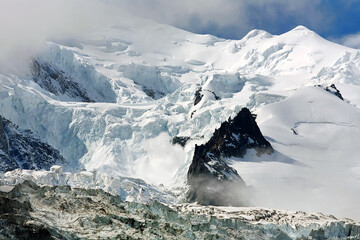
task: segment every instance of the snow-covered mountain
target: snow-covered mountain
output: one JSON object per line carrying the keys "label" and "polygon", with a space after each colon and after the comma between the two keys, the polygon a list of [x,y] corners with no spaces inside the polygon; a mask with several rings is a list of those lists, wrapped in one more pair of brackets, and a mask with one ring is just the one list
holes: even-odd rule
{"label": "snow-covered mountain", "polygon": [[[235,170],[251,191],[251,204],[257,206],[283,208],[322,212],[357,218],[360,214],[357,204],[360,200],[360,147],[360,52],[328,41],[306,28],[301,26],[281,35],[272,35],[262,30],[253,30],[240,40],[227,40],[208,35],[198,35],[168,26],[126,15],[131,21],[112,23],[80,37],[58,39],[47,42],[42,51],[29,62],[29,70],[26,76],[0,73],[0,112],[2,116],[23,129],[28,129],[39,139],[58,152],[64,159],[64,167],[75,174],[83,170],[106,174],[118,179],[130,179],[139,178],[152,185],[149,189],[173,191],[178,200],[185,198],[188,170],[192,162],[196,145],[206,144],[223,122],[234,117],[245,107],[255,114],[260,130],[275,151],[271,154],[258,155],[254,149],[246,149],[244,156],[226,156],[223,160],[228,167]],[[183,146],[172,144],[174,138],[183,140]],[[338,93],[335,89],[339,90],[343,100],[332,93]]]}

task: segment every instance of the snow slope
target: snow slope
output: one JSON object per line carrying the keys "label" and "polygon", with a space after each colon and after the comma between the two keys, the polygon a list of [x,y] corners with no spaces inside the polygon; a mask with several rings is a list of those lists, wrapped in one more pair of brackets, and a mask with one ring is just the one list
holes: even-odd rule
{"label": "snow slope", "polygon": [[[70,164],[64,167],[74,172],[84,169],[119,177],[140,178],[155,185],[164,184],[167,188],[184,187],[195,144],[205,143],[222,122],[233,116],[245,106],[258,115],[258,122],[261,130],[276,150],[276,154],[264,159],[253,156],[251,152],[243,159],[229,159],[231,163],[248,184],[256,189],[254,202],[260,206],[311,209],[315,207],[323,211],[358,218],[359,212],[356,202],[360,202],[360,196],[355,192],[359,187],[359,124],[360,56],[359,51],[329,42],[310,30],[301,26],[281,35],[273,35],[260,30],[253,30],[241,40],[227,40],[208,35],[198,35],[168,26],[126,15],[127,21],[112,23],[78,38],[57,39],[47,43],[42,53],[33,57],[40,63],[47,64],[56,71],[77,84],[93,102],[84,102],[66,92],[56,95],[37,84],[32,73],[25,77],[0,73],[0,111],[3,116],[23,128],[32,130],[37,137],[43,140],[59,151]],[[328,86],[335,83],[346,101],[340,100],[316,85]],[[171,145],[171,138],[176,136],[187,136],[192,138],[184,148]],[[203,96],[200,102],[194,106],[195,92],[200,89]],[[299,134],[294,136],[291,127]]]}
{"label": "snow slope", "polygon": [[275,163],[277,159],[275,154],[273,162],[234,162],[235,167],[247,183],[256,186],[258,201],[267,206],[280,206],[288,208],[304,209],[314,211],[326,211],[331,208],[333,214],[342,215],[346,213],[357,219],[360,215],[360,210],[356,205],[360,197],[359,159],[360,133],[360,109],[339,99],[318,87],[307,87],[298,90],[292,95],[283,101],[263,107],[259,112],[257,118],[263,132],[275,149],[289,158],[295,160],[298,164],[287,164]]}

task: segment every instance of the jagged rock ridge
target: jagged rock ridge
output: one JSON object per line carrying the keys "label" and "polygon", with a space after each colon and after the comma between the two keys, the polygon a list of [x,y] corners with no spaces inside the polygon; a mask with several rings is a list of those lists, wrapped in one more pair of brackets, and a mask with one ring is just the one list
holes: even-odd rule
{"label": "jagged rock ridge", "polygon": [[344,100],[343,96],[342,95],[338,89],[336,88],[335,84],[331,84],[331,85],[325,88],[326,91],[331,93],[336,96],[342,100]]}
{"label": "jagged rock ridge", "polygon": [[341,93],[337,88],[335,85],[336,84],[331,84],[330,86],[326,86],[326,87],[322,85],[315,85],[316,87],[320,87],[324,89],[326,91],[337,97],[342,100],[344,100],[344,99]]}
{"label": "jagged rock ridge", "polygon": [[60,155],[59,151],[49,145],[34,137],[33,133],[29,130],[22,130],[10,121],[0,116],[0,171],[9,171],[17,168],[28,169],[33,169],[37,170],[42,169],[48,169],[56,163],[61,164],[65,163],[65,159]]}
{"label": "jagged rock ridge", "polygon": [[243,157],[248,149],[254,149],[258,155],[267,154],[271,154],[273,149],[269,142],[262,135],[259,128],[256,123],[255,118],[247,108],[243,108],[234,118],[222,123],[219,129],[215,130],[212,138],[205,145],[196,146],[194,156],[187,175],[188,183],[190,186],[187,196],[187,200],[191,202],[196,202],[206,205],[221,205],[244,206],[248,204],[244,191],[246,184],[238,174],[236,170],[228,166],[225,159],[231,157]]}

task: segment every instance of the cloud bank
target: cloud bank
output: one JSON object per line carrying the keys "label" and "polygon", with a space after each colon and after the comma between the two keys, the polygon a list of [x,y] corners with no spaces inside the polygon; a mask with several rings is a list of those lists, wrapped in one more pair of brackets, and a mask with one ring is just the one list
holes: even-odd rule
{"label": "cloud bank", "polygon": [[27,0],[0,0],[0,72],[18,72],[24,70],[24,66],[28,65],[29,58],[35,55],[36,52],[40,50],[44,42],[53,38],[59,38],[67,36],[80,36],[90,30],[100,26],[110,18],[115,17],[120,9],[115,6],[109,6],[96,0],[36,0],[29,1]]}

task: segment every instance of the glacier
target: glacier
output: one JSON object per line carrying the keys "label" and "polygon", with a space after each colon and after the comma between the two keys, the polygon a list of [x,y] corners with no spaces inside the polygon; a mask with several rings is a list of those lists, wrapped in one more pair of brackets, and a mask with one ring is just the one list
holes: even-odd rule
{"label": "glacier", "polygon": [[156,201],[146,204],[134,202],[122,202],[120,197],[109,194],[99,189],[90,189],[72,188],[68,186],[39,186],[31,181],[24,181],[23,183],[12,186],[0,186],[0,226],[4,226],[0,232],[2,238],[9,239],[97,239],[101,238],[116,239],[261,239],[265,240],[282,239],[359,239],[360,233],[360,223],[347,219],[339,219],[321,214],[309,214],[299,211],[291,211],[260,208],[204,207],[189,204],[173,205],[165,205]]}
{"label": "glacier", "polygon": [[[360,209],[356,206],[360,199],[359,164],[358,160],[360,141],[360,80],[360,51],[330,42],[303,26],[299,26],[284,34],[274,35],[261,30],[253,30],[240,40],[227,40],[208,35],[193,34],[170,26],[131,16],[131,24],[127,21],[106,24],[80,38],[47,41],[43,48],[29,63],[35,60],[77,84],[90,101],[65,91],[58,94],[47,90],[41,82],[50,78],[45,74],[35,75],[30,70],[24,75],[0,72],[0,113],[22,129],[30,129],[35,136],[58,150],[68,163],[63,166],[70,180],[56,183],[49,177],[38,180],[39,184],[67,184],[84,187],[100,187],[109,192],[119,194],[124,199],[142,199],[138,195],[139,189],[146,189],[151,193],[145,198],[174,203],[182,200],[187,187],[186,174],[191,163],[196,144],[202,144],[209,140],[221,123],[234,116],[244,107],[248,107],[257,117],[258,124],[265,137],[272,145],[277,154],[259,157],[249,150],[243,159],[235,158],[228,159],[228,164],[235,169],[248,185],[254,188],[253,204],[257,206],[309,211],[319,211],[343,217],[360,218]],[[4,174],[11,179],[21,179],[24,172],[34,182],[43,172],[21,170]],[[84,177],[95,172],[99,175],[114,179],[110,181],[102,179],[98,185]],[[343,101],[323,89],[334,83],[344,97]],[[190,137],[185,146],[172,145],[170,140],[177,136]],[[202,99],[194,105],[195,93],[201,88]],[[123,190],[134,188],[133,195]],[[129,187],[123,186],[121,182],[130,182]],[[146,182],[139,183],[132,179],[141,179]],[[120,181],[111,188],[116,179]]]}

